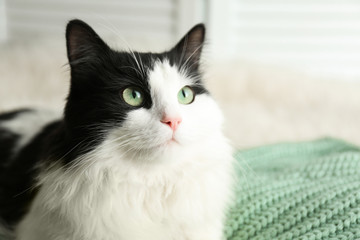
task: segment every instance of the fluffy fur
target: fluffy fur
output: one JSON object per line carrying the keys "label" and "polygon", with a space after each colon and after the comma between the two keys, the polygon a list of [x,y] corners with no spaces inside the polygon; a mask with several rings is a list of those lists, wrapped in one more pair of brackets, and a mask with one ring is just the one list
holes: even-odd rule
{"label": "fluffy fur", "polygon": [[[222,236],[226,206],[231,198],[232,174],[232,150],[222,133],[222,113],[203,85],[198,67],[205,31],[203,25],[197,25],[171,50],[160,54],[129,52],[117,52],[110,49],[89,26],[77,19],[69,23],[67,29],[68,56],[71,69],[71,86],[63,120],[48,121],[36,136],[32,133],[39,128],[35,126],[29,134],[10,127],[19,122],[30,123],[21,119],[28,118],[32,119],[39,115],[39,111],[24,111],[8,114],[0,120],[0,128],[3,136],[0,141],[11,145],[16,154],[8,154],[1,163],[12,162],[1,166],[0,190],[6,194],[0,197],[0,203],[7,203],[0,208],[0,215],[15,234],[17,240],[47,240],[51,239],[86,240],[144,240],[220,240]],[[121,90],[129,86],[135,86],[143,90],[145,100],[141,107],[131,107],[120,98]],[[185,86],[191,86],[196,96],[193,103],[185,105],[179,103],[177,97],[179,90]],[[175,132],[160,120],[165,116],[181,116],[182,122]],[[18,206],[20,210],[14,218],[4,209],[15,206],[9,199],[19,197]],[[9,188],[19,185],[9,180],[11,172],[17,172],[22,186],[14,191]],[[1,183],[6,177],[8,184]]]}

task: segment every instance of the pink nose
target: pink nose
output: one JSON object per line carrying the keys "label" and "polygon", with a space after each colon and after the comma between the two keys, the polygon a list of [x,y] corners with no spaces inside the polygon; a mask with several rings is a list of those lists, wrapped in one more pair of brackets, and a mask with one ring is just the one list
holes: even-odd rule
{"label": "pink nose", "polygon": [[161,121],[163,123],[167,125],[174,131],[178,128],[179,125],[182,121],[183,120],[179,117],[163,117]]}

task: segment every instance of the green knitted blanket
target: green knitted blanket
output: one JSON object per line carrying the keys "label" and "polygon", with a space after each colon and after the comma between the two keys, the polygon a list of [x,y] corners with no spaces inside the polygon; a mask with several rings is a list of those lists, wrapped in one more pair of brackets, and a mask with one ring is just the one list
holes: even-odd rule
{"label": "green knitted blanket", "polygon": [[360,239],[360,148],[335,139],[323,139],[312,142],[276,144],[238,152],[236,157],[240,166],[238,171],[239,181],[236,187],[236,200],[229,212],[225,232],[227,240],[241,240],[250,239],[254,240],[299,239],[344,239],[348,240],[355,239]]}

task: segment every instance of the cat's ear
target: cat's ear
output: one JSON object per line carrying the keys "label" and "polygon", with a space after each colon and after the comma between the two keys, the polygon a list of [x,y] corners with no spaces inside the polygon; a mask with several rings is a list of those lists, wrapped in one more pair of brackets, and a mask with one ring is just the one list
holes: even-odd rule
{"label": "cat's ear", "polygon": [[96,56],[108,48],[105,43],[90,26],[81,20],[76,19],[70,21],[67,25],[66,32],[67,54],[69,61],[70,65],[79,61],[84,60],[88,60]]}
{"label": "cat's ear", "polygon": [[171,51],[176,53],[176,54],[181,65],[184,64],[196,68],[198,67],[201,54],[203,45],[204,45],[205,35],[205,28],[204,24],[198,24],[188,31],[188,32],[178,43]]}

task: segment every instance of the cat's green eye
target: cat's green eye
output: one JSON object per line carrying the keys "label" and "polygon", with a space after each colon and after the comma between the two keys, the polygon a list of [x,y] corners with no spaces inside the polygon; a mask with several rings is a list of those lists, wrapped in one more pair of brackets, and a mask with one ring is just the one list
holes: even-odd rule
{"label": "cat's green eye", "polygon": [[144,100],[144,96],[143,92],[139,89],[134,87],[128,87],[122,91],[122,97],[125,102],[130,105],[136,107],[141,106]]}
{"label": "cat's green eye", "polygon": [[178,93],[178,99],[179,103],[184,104],[189,104],[193,102],[195,97],[195,95],[193,91],[189,86],[184,86]]}

